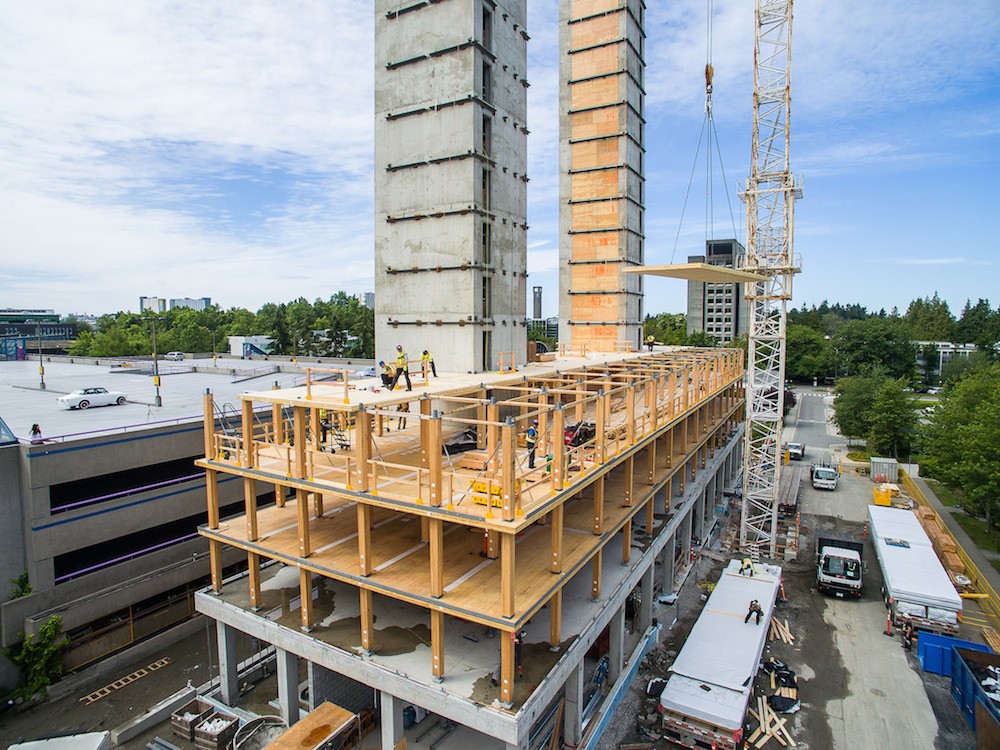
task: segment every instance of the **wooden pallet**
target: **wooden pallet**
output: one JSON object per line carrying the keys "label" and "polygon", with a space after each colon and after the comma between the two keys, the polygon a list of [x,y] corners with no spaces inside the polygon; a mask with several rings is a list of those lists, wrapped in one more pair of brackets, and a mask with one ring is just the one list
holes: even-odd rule
{"label": "wooden pallet", "polygon": [[981,632],[985,642],[996,653],[1000,653],[1000,634],[993,627],[982,627]]}

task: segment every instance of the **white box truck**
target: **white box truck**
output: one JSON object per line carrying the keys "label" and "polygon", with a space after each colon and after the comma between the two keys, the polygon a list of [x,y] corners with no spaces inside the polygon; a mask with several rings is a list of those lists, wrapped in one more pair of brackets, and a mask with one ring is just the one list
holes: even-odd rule
{"label": "white box truck", "polygon": [[836,490],[839,479],[839,470],[835,467],[829,466],[822,464],[813,464],[811,468],[811,481],[813,488],[820,489]]}
{"label": "white box truck", "polygon": [[883,597],[894,624],[900,626],[904,620],[909,620],[915,628],[957,636],[963,606],[962,601],[937,556],[929,540],[913,511],[870,505],[868,509],[869,528],[875,550],[883,576]]}
{"label": "white box truck", "polygon": [[851,596],[861,598],[863,591],[863,543],[857,540],[819,532],[816,536],[816,582],[818,591],[831,593],[838,597]]}
{"label": "white box truck", "polygon": [[[669,672],[667,683],[661,694],[659,706],[664,737],[673,743],[692,748],[715,748],[734,750],[742,746],[745,719],[753,688],[753,683],[767,639],[772,614],[781,583],[781,567],[755,563],[753,577],[740,573],[740,561],[734,560],[727,565]],[[745,621],[752,600],[759,602],[761,617],[758,625],[755,615]]]}

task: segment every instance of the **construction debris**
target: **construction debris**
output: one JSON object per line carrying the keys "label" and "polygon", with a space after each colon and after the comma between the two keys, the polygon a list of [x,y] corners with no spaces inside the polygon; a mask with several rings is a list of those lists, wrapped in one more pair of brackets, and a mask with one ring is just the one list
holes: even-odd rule
{"label": "construction debris", "polygon": [[776,618],[772,618],[770,626],[770,631],[769,635],[771,640],[780,640],[785,643],[790,645],[794,645],[795,637],[791,634],[787,619],[783,623]]}
{"label": "construction debris", "polygon": [[785,727],[787,717],[779,718],[763,697],[757,697],[757,709],[750,708],[750,713],[759,723],[759,727],[749,736],[748,741],[753,747],[761,748],[772,738],[776,739],[782,747],[796,747],[796,743],[791,737]]}

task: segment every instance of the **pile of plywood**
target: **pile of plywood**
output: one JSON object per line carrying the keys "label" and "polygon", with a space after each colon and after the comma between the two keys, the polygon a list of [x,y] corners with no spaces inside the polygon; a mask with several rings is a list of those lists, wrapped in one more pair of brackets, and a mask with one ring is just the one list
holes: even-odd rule
{"label": "pile of plywood", "polygon": [[759,748],[763,747],[771,738],[775,738],[782,747],[790,746],[795,748],[796,744],[785,727],[788,717],[779,717],[769,705],[764,697],[757,697],[757,710],[750,708],[750,714],[759,721],[759,726],[748,738],[748,743],[754,747]]}
{"label": "pile of plywood", "polygon": [[916,511],[921,524],[930,539],[935,551],[946,570],[954,574],[965,574],[965,565],[957,553],[957,546],[952,536],[942,527],[937,514],[934,509],[926,506],[919,506]]}
{"label": "pile of plywood", "polygon": [[769,635],[771,640],[780,640],[785,643],[793,646],[795,638],[791,633],[789,628],[787,618],[783,623],[776,618],[772,618],[770,625],[770,631]]}

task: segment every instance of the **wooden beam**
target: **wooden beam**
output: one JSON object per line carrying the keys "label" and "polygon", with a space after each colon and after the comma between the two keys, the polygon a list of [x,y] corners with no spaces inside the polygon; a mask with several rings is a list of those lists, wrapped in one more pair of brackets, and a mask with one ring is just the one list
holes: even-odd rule
{"label": "wooden beam", "polygon": [[557,507],[553,508],[551,514],[551,549],[552,555],[550,565],[550,572],[558,574],[562,572],[564,520],[564,504],[560,503]]}
{"label": "wooden beam", "polygon": [[435,679],[443,679],[445,671],[445,635],[444,631],[445,617],[443,612],[431,609],[430,613],[431,617],[432,674]]}
{"label": "wooden beam", "polygon": [[518,493],[515,481],[517,464],[515,426],[513,420],[509,417],[501,431],[502,454],[500,466],[501,470],[502,516],[505,521],[513,521],[516,515],[520,515],[518,504]]}
{"label": "wooden beam", "polygon": [[597,551],[592,559],[592,588],[591,593],[592,599],[597,600],[600,598],[601,584],[603,547]]}
{"label": "wooden beam", "polygon": [[634,382],[629,384],[626,393],[626,445],[630,447],[635,444],[636,439],[635,420],[636,386]]}
{"label": "wooden beam", "polygon": [[552,483],[553,493],[564,490],[565,472],[565,442],[564,438],[565,424],[565,412],[560,402],[553,413],[553,440]]}
{"label": "wooden beam", "polygon": [[515,573],[516,569],[515,562],[515,535],[508,533],[500,534],[501,542],[501,616],[509,618],[513,617],[515,613]]}
{"label": "wooden beam", "polygon": [[324,506],[323,493],[319,492],[313,492],[312,494],[314,509],[314,513],[315,517],[320,518],[324,515]]}
{"label": "wooden beam", "polygon": [[359,571],[360,575],[365,576],[371,575],[373,568],[372,545],[372,531],[373,507],[365,503],[358,503],[357,508]]}
{"label": "wooden beam", "polygon": [[295,458],[294,467],[294,477],[301,479],[306,479],[306,456],[307,452],[306,431],[306,408],[302,406],[295,406],[293,409],[294,420],[293,424],[294,436],[294,454]]}
{"label": "wooden beam", "polygon": [[499,555],[499,547],[500,543],[499,536],[499,532],[492,530],[485,531],[486,553],[486,557],[489,559],[496,559]]}
{"label": "wooden beam", "polygon": [[299,555],[304,558],[309,557],[312,551],[311,549],[309,515],[309,492],[303,489],[296,489],[296,495],[297,527],[299,546]]}
{"label": "wooden beam", "polygon": [[263,604],[261,588],[260,567],[260,556],[253,552],[248,552],[249,593],[252,611],[258,611]]}
{"label": "wooden beam", "polygon": [[276,445],[283,443],[285,441],[284,428],[283,412],[281,404],[277,403],[273,403],[271,408],[272,430],[272,437]]}
{"label": "wooden beam", "polygon": [[426,438],[427,442],[422,448],[428,455],[429,491],[429,504],[435,507],[440,507],[442,503],[443,490],[442,461],[442,418],[438,416],[427,420]]}
{"label": "wooden beam", "polygon": [[308,569],[300,568],[300,589],[301,611],[301,629],[307,632],[312,629],[314,622],[313,612],[314,612],[312,593],[312,573]]}
{"label": "wooden beam", "polygon": [[632,518],[630,517],[625,522],[622,528],[622,564],[627,564],[630,560],[631,552],[632,530]]}
{"label": "wooden beam", "polygon": [[313,449],[318,451],[322,449],[322,445],[320,439],[321,436],[319,412],[317,408],[313,407],[308,410],[309,420],[309,426],[312,438],[311,442]]}
{"label": "wooden beam", "polygon": [[215,426],[214,407],[214,402],[211,390],[206,388],[203,398],[203,429],[204,451],[206,459],[212,460],[216,460],[216,453],[214,445],[214,430]]}
{"label": "wooden beam", "polygon": [[375,648],[375,639],[373,603],[373,594],[371,590],[363,587],[359,587],[360,609],[360,624],[361,646],[367,652],[372,652]]}
{"label": "wooden beam", "polygon": [[430,518],[428,528],[430,559],[430,592],[432,597],[441,598],[444,593],[444,562],[443,539],[443,521],[439,518]]}
{"label": "wooden beam", "polygon": [[632,506],[634,490],[634,454],[628,457],[624,463],[624,483],[623,504],[626,508]]}
{"label": "wooden beam", "polygon": [[365,411],[359,411],[356,416],[357,459],[358,465],[356,472],[359,490],[363,492],[368,492],[370,488],[369,475],[369,466],[371,455],[372,438],[371,433],[372,424],[371,415]]}
{"label": "wooden beam", "polygon": [[253,468],[253,440],[254,436],[253,423],[253,404],[251,400],[247,399],[243,399],[241,403],[242,409],[242,440],[243,454],[241,460],[243,466],[249,468]]}
{"label": "wooden beam", "polygon": [[497,471],[499,467],[499,459],[500,455],[499,446],[500,431],[498,426],[499,416],[499,406],[492,402],[487,408],[487,425],[486,432],[489,469],[493,472]]}
{"label": "wooden beam", "polygon": [[210,567],[212,588],[215,593],[221,593],[223,584],[222,561],[222,557],[221,542],[214,539],[209,539]]}
{"label": "wooden beam", "polygon": [[558,648],[561,643],[562,596],[562,588],[558,588],[550,598],[548,604],[550,623],[550,627],[549,642],[551,647]]}
{"label": "wooden beam", "polygon": [[[419,429],[421,452],[421,468],[428,468],[430,464],[429,448],[428,443],[429,418],[431,414],[431,399],[421,399],[419,402],[419,412],[421,416],[419,420]],[[438,452],[441,452],[439,447]]]}
{"label": "wooden beam", "polygon": [[596,409],[595,446],[594,459],[595,463],[599,466],[605,462],[606,444],[606,418],[605,409],[606,399],[602,390],[596,402]]}
{"label": "wooden beam", "polygon": [[549,455],[549,440],[547,439],[549,422],[549,410],[548,408],[549,396],[548,392],[543,390],[538,396],[538,404],[541,411],[538,416],[538,438],[537,449],[540,456],[543,457]]}
{"label": "wooden beam", "polygon": [[243,480],[245,506],[247,529],[247,537],[249,541],[255,541],[259,538],[256,495],[256,482],[254,478],[247,476]]}
{"label": "wooden beam", "polygon": [[[481,403],[476,406],[476,417],[477,449],[483,449],[487,447],[487,430],[486,426],[487,418],[487,409],[485,403]],[[484,400],[486,396],[486,389],[484,388],[478,392]]]}
{"label": "wooden beam", "polygon": [[514,674],[514,652],[513,631],[500,631],[501,646],[500,703],[510,706],[513,702]]}
{"label": "wooden beam", "polygon": [[209,528],[216,529],[219,527],[219,516],[218,479],[216,470],[212,469],[206,469],[206,488],[207,502],[208,524]]}
{"label": "wooden beam", "polygon": [[593,502],[593,513],[592,534],[599,536],[603,533],[603,528],[604,505],[605,495],[605,476],[601,474],[594,482],[592,486],[594,495]]}
{"label": "wooden beam", "polygon": [[647,484],[651,485],[655,484],[655,471],[656,457],[657,441],[653,440],[648,444],[647,453]]}

